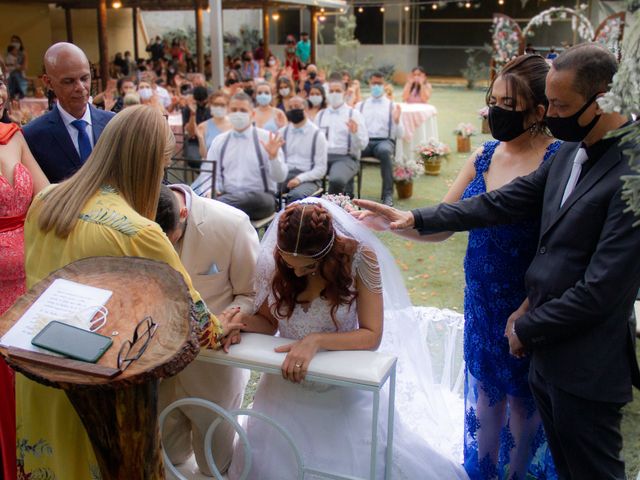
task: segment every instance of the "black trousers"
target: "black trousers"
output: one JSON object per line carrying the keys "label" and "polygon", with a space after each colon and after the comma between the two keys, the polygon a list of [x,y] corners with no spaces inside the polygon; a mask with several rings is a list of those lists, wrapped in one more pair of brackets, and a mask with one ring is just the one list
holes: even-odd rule
{"label": "black trousers", "polygon": [[589,400],[570,394],[548,383],[533,367],[528,380],[542,419],[549,445],[560,480],[625,480],[625,464],[621,457],[622,441],[620,426],[622,416],[621,409],[625,404]]}
{"label": "black trousers", "polygon": [[275,196],[270,193],[262,191],[252,191],[248,192],[238,193],[233,194],[229,193],[224,193],[215,199],[235,207],[243,211],[249,216],[251,220],[258,220],[267,217],[276,211],[277,206]]}

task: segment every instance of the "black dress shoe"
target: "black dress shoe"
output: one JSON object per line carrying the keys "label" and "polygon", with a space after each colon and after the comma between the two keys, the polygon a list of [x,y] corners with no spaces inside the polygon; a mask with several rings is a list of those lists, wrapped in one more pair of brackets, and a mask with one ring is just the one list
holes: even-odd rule
{"label": "black dress shoe", "polygon": [[393,199],[392,195],[385,195],[382,199],[382,203],[387,206],[393,206]]}

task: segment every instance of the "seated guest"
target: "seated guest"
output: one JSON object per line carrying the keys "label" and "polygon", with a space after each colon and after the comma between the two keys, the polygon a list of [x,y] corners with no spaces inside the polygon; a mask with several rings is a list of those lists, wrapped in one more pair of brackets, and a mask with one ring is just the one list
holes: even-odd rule
{"label": "seated guest", "polygon": [[144,80],[139,82],[138,89],[138,93],[141,105],[146,105],[150,106],[154,108],[160,113],[165,116],[168,115],[167,111],[163,105],[161,99],[157,94],[152,88],[151,84]]}
{"label": "seated guest", "polygon": [[381,194],[382,204],[393,205],[393,178],[392,167],[395,150],[395,143],[398,138],[402,137],[403,129],[400,123],[400,106],[389,100],[385,95],[384,87],[385,83],[383,74],[375,71],[371,76],[369,82],[371,89],[371,98],[367,99],[356,106],[357,110],[363,115],[369,136],[369,143],[362,153],[363,156],[371,156],[380,160],[380,171],[382,179],[382,190]]}
{"label": "seated guest", "polygon": [[172,99],[171,95],[166,88],[159,84],[165,81],[161,78],[160,78],[152,71],[147,71],[142,73],[141,77],[141,81],[144,81],[148,83],[153,92],[157,97],[159,101],[163,108],[169,110],[172,103]]}
{"label": "seated guest", "polygon": [[301,95],[308,97],[311,88],[318,80],[318,70],[316,65],[312,64],[308,64],[304,72],[304,77],[301,71],[301,77],[300,86],[299,90]]}
{"label": "seated guest", "polygon": [[132,78],[124,77],[117,80],[117,90],[118,96],[115,103],[111,109],[112,112],[117,113],[124,108],[124,97],[129,93],[136,93],[136,85]]}
{"label": "seated guest", "polygon": [[307,97],[308,104],[307,115],[308,119],[315,122],[315,118],[319,112],[327,107],[326,96],[326,91],[324,87],[321,82],[315,82],[309,90],[309,93]]}
{"label": "seated guest", "polygon": [[140,105],[141,103],[140,97],[138,93],[136,92],[132,92],[126,94],[123,99],[123,109],[134,105]]}
{"label": "seated guest", "polygon": [[281,148],[283,142],[280,136],[251,125],[254,112],[251,100],[245,93],[240,92],[232,97],[229,106],[229,117],[233,130],[224,133],[215,138],[207,155],[207,159],[216,161],[216,188],[220,193],[219,200],[242,210],[253,220],[266,217],[275,212],[277,184],[285,180],[287,173],[287,168]]}
{"label": "seated guest", "polygon": [[[27,288],[31,287],[54,271],[77,260],[98,256],[133,256],[163,261],[182,274],[195,307],[199,328],[202,333],[201,344],[220,346],[224,336],[224,328],[238,328],[225,322],[233,318],[231,314],[222,314],[217,318],[210,313],[195,289],[176,252],[160,228],[154,221],[164,169],[169,163],[175,142],[165,118],[154,109],[144,106],[126,108],[110,122],[89,158],[76,175],[58,185],[53,185],[35,197],[25,223],[25,259]],[[19,425],[18,442],[30,445],[40,441],[50,446],[51,455],[25,454],[23,467],[27,475],[44,470],[51,479],[84,480],[94,477],[98,467],[93,450],[83,424],[64,391],[39,384],[21,375],[16,375],[16,414]],[[137,448],[136,439],[131,438],[131,448]],[[209,332],[215,335],[209,342]]]}
{"label": "seated guest", "polygon": [[367,146],[369,138],[363,117],[360,112],[346,105],[344,101],[345,86],[340,76],[332,76],[329,81],[328,101],[330,106],[318,114],[315,121],[316,125],[324,131],[328,141],[328,163],[329,193],[334,194],[347,192],[352,193],[353,187],[353,179],[358,171],[358,159],[360,158],[361,150]]}
{"label": "seated guest", "polygon": [[412,70],[411,74],[408,78],[403,90],[402,98],[404,103],[428,103],[432,93],[432,85],[428,82],[425,70],[421,66],[417,66]]}
{"label": "seated guest", "polygon": [[276,132],[287,124],[287,119],[284,112],[281,110],[272,106],[272,101],[271,86],[266,82],[259,82],[256,87],[256,107],[254,119],[257,127],[273,132]]}
{"label": "seated guest", "polygon": [[193,88],[192,97],[187,99],[187,105],[182,108],[182,116],[185,142],[183,148],[183,156],[189,160],[189,166],[195,168],[199,167],[201,156],[199,146],[199,141],[197,135],[197,126],[211,118],[211,112],[208,99],[208,90],[203,86]]}
{"label": "seated guest", "polygon": [[51,111],[30,122],[24,129],[24,136],[33,155],[50,182],[58,183],[72,175],[84,164],[106,125],[115,114],[100,110],[89,104],[91,81],[90,64],[84,52],[73,44],[61,42],[55,44],[48,49],[44,57],[45,73],[42,78],[46,86],[54,92],[58,102]]}
{"label": "seated guest", "polygon": [[327,141],[321,130],[306,117],[305,108],[306,101],[300,95],[290,99],[287,115],[290,124],[281,130],[284,142],[283,148],[285,159],[288,169],[288,174],[282,188],[282,193],[288,193],[288,201],[296,201],[311,195],[321,186],[321,181],[327,171]]}
{"label": "seated guest", "polygon": [[[194,285],[211,311],[219,313],[237,308],[249,315],[253,310],[254,294],[253,283],[259,247],[258,237],[246,214],[221,202],[200,197],[185,185],[161,186],[156,220],[174,246],[186,271],[190,274]],[[159,411],[180,398],[194,397],[209,400],[229,410],[240,408],[248,376],[248,371],[196,360],[176,376],[162,380],[159,392]],[[206,431],[215,418],[203,408],[185,407],[168,417],[164,427],[162,443],[173,464],[183,463],[194,451],[197,464],[203,475],[214,476],[207,466],[203,448]],[[230,464],[235,430],[225,422],[216,429],[213,440],[215,463],[223,473]]]}
{"label": "seated guest", "polygon": [[362,97],[361,92],[360,83],[358,80],[354,79],[346,90],[345,97],[345,103],[349,106],[354,107],[358,103],[362,101]]}
{"label": "seated guest", "polygon": [[276,107],[280,109],[284,112],[288,109],[288,103],[291,98],[295,95],[295,92],[292,81],[289,77],[285,76],[279,76],[277,83],[277,90],[278,94],[276,98]]}

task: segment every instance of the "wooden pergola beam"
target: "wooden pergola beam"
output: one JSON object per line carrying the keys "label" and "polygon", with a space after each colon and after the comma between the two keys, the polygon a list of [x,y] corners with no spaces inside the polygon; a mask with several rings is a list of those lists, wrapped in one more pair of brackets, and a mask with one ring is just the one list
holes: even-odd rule
{"label": "wooden pergola beam", "polygon": [[65,22],[67,41],[69,43],[73,43],[73,32],[72,23],[71,8],[66,7],[64,10],[65,10]]}
{"label": "wooden pergola beam", "polygon": [[196,45],[197,71],[204,72],[204,46],[203,23],[203,9],[201,6],[197,6],[195,10],[195,21]]}
{"label": "wooden pergola beam", "polygon": [[106,0],[99,0],[97,12],[98,34],[99,56],[101,85],[104,91],[107,87],[109,76],[108,38],[107,35],[107,7]]}

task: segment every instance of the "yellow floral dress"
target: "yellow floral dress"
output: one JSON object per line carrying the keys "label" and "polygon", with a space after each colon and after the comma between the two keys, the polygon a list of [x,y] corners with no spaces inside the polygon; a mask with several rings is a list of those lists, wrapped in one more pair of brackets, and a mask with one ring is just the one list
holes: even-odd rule
{"label": "yellow floral dress", "polygon": [[[58,237],[53,230],[44,233],[37,225],[43,198],[53,186],[41,192],[34,200],[25,221],[25,252],[27,288],[31,287],[54,271],[79,259],[96,256],[132,256],[164,261],[182,274],[189,289],[202,323],[210,319],[216,333],[222,332],[217,319],[208,312],[169,240],[156,223],[138,214],[112,187],[103,186],[85,205],[71,234],[65,239]],[[18,479],[41,478],[64,480],[87,480],[100,478],[100,472],[88,437],[77,414],[63,391],[41,385],[19,374],[16,377],[16,396],[18,472]]]}

